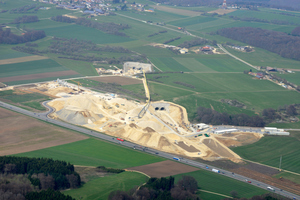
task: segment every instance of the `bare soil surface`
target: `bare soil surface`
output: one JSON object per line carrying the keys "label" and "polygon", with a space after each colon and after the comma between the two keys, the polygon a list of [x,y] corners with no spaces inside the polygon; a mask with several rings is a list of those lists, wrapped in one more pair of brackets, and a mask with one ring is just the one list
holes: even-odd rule
{"label": "bare soil surface", "polygon": [[196,168],[173,161],[167,160],[168,161],[164,161],[136,167],[128,168],[128,170],[134,170],[142,172],[150,176],[151,177],[155,177],[159,178],[164,177],[171,176],[179,174],[191,172],[199,170],[200,169]]}
{"label": "bare soil surface", "polygon": [[272,186],[278,187],[293,193],[300,195],[300,185],[293,182],[289,180],[285,179],[281,179],[281,180],[274,178],[267,174],[258,172],[244,167],[240,167],[240,168],[232,170],[231,170],[232,172],[240,174],[259,181],[263,182]]}
{"label": "bare soil surface", "polygon": [[186,144],[181,141],[182,142],[178,142],[178,146],[179,146],[189,152],[199,152],[201,151],[195,148],[195,147],[191,145],[192,146],[187,146]]}
{"label": "bare soil surface", "polygon": [[24,80],[41,79],[45,78],[54,77],[63,76],[74,75],[78,74],[77,72],[70,70],[66,70],[68,71],[59,71],[55,72],[41,73],[37,74],[23,75],[18,76],[6,77],[0,78],[0,82],[8,82]]}
{"label": "bare soil surface", "polygon": [[152,6],[151,4],[151,8],[152,7],[155,9],[162,11],[174,13],[181,15],[190,16],[198,16],[203,12],[199,12],[188,10],[180,9],[164,6],[158,5],[160,6]]}
{"label": "bare soil surface", "polygon": [[203,143],[209,147],[211,149],[218,154],[223,157],[233,157],[235,156],[231,154],[228,150],[224,148],[213,140],[211,139],[207,139],[203,140]]}
{"label": "bare soil surface", "polygon": [[29,56],[16,58],[8,59],[0,60],[0,65],[8,64],[19,63],[38,60],[48,59],[48,57],[35,55],[33,56]]}
{"label": "bare soil surface", "polygon": [[26,152],[41,149],[64,144],[86,139],[89,137],[66,130],[60,128],[23,115],[1,108],[0,109],[0,156],[8,155]]}
{"label": "bare soil surface", "polygon": [[121,85],[129,85],[136,84],[140,84],[143,82],[140,80],[126,77],[118,76],[106,76],[108,77],[103,77],[89,78],[92,80],[100,82],[109,83],[115,83]]}
{"label": "bare soil surface", "polygon": [[229,147],[233,147],[246,145],[254,143],[258,141],[262,136],[256,133],[227,133],[217,136],[216,137],[217,140],[222,143],[226,146]]}

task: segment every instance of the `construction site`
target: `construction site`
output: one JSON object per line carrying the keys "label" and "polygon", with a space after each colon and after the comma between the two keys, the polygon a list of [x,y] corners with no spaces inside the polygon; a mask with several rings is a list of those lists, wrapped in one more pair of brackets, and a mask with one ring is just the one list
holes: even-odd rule
{"label": "construction site", "polygon": [[48,106],[54,107],[54,112],[49,115],[51,118],[64,121],[110,135],[114,139],[127,140],[143,147],[147,147],[170,153],[193,158],[200,158],[211,161],[223,159],[228,159],[234,162],[241,162],[240,157],[227,147],[238,146],[255,142],[261,138],[264,134],[256,134],[252,133],[238,132],[227,134],[213,134],[214,127],[208,125],[201,127],[193,125],[189,122],[187,113],[185,108],[177,104],[171,102],[161,101],[152,102],[146,79],[142,78],[147,99],[146,102],[142,103],[122,98],[115,94],[103,93],[96,92],[80,86],[79,82],[74,81],[74,84],[61,80],[19,88],[24,91],[29,90],[41,93],[49,96],[55,99],[48,102]]}

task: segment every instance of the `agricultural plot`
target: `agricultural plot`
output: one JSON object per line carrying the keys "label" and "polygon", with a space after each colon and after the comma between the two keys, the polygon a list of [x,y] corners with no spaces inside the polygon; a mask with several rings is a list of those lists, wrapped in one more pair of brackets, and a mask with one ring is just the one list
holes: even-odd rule
{"label": "agricultural plot", "polygon": [[94,180],[90,181],[82,186],[81,188],[68,190],[63,192],[64,194],[69,195],[76,199],[89,200],[100,200],[108,199],[109,194],[113,191],[118,190],[127,191],[134,187],[135,186],[139,186],[146,182],[149,178],[144,175],[136,172],[123,172],[123,173],[111,175],[109,176],[98,178]]}
{"label": "agricultural plot", "polygon": [[[245,104],[248,108],[249,109],[254,109],[258,111],[261,111],[266,108],[272,108],[277,109],[279,106],[292,104],[297,103],[299,103],[300,94],[294,91],[285,90],[281,90],[281,87],[280,90],[275,91],[269,90],[261,90],[257,89],[256,91],[233,92],[235,91],[229,92],[204,93],[200,94],[205,98],[214,99],[214,100],[225,99],[235,99]],[[241,87],[243,86],[242,84]],[[279,87],[281,86],[276,86]]]}
{"label": "agricultural plot", "polygon": [[[6,59],[21,58],[19,57],[31,56],[31,54],[29,54],[21,52],[15,51],[11,49],[11,46],[7,45],[1,45],[0,52],[0,61]],[[1,14],[0,16],[1,18]]]}
{"label": "agricultural plot", "polygon": [[[280,106],[288,104],[299,103],[300,94],[294,91],[287,90],[267,80],[259,80],[255,79],[250,76],[240,73],[183,73],[185,74],[177,73],[168,73],[163,75],[149,74],[147,76],[149,81],[159,81],[158,83],[150,82],[150,92],[154,95],[150,95],[155,99],[163,98],[179,101],[184,96],[198,92],[202,97],[209,100],[218,101],[221,99],[234,99],[246,105],[248,110],[255,109],[260,111],[266,108],[277,108]],[[188,108],[195,106],[195,101],[191,101],[191,105],[187,102],[183,104]],[[178,92],[177,96],[171,93],[170,93],[172,89]],[[187,85],[173,83],[177,81],[187,84]],[[165,94],[170,94],[170,96],[166,96]],[[233,111],[237,113],[241,111]],[[181,95],[178,95],[180,91]],[[280,98],[277,98],[279,94]]]}
{"label": "agricultural plot", "polygon": [[232,48],[226,48],[229,52],[251,64],[257,66],[269,66],[275,68],[297,69],[300,69],[300,61],[289,59],[284,58],[274,53],[259,48],[255,48],[255,51],[250,53],[245,53],[231,49]]}
{"label": "agricultural plot", "polygon": [[148,164],[161,161],[165,159],[150,155],[130,149],[117,145],[95,139],[88,139],[68,144],[54,147],[26,153],[22,154],[18,154],[18,156],[38,157],[42,157],[51,158],[59,160],[64,160],[71,163],[75,165],[92,166],[102,166],[116,168],[125,168],[142,165]]}
{"label": "agricultural plot", "polygon": [[243,10],[237,10],[237,11],[227,14],[227,17],[231,16],[243,18],[254,18],[267,20],[271,21],[272,20],[286,21],[291,22],[297,24],[299,24],[299,20],[300,18],[293,16],[281,15],[281,14],[270,11],[269,12],[263,11],[259,11]]}
{"label": "agricultural plot", "polygon": [[[190,176],[194,177],[197,181],[198,182],[198,186],[203,190],[210,191],[224,195],[231,196],[230,192],[233,190],[237,191],[240,199],[242,197],[249,198],[255,195],[259,195],[267,193],[267,191],[256,187],[248,183],[246,183],[239,181],[211,172],[210,172],[203,170],[198,170],[200,171],[191,172],[174,176],[175,178],[175,182],[176,182],[181,179],[182,176]],[[205,192],[198,192],[199,196],[203,198],[207,195]],[[215,197],[212,199],[224,199],[224,197],[213,196]],[[202,197],[202,193],[204,196]]]}
{"label": "agricultural plot", "polygon": [[[92,28],[76,25],[64,23],[65,25],[66,26],[62,26],[50,28],[45,28],[43,29],[46,33],[47,36],[53,36],[65,38],[75,38],[81,40],[92,40],[93,42],[102,44],[115,43],[127,42],[132,40],[131,38],[127,37],[116,36],[111,34],[108,34]],[[59,23],[61,22],[57,22],[55,23]]]}
{"label": "agricultural plot", "polygon": [[42,60],[39,60],[19,63],[9,64],[0,65],[0,71],[1,73],[0,78],[0,82],[11,84],[31,82],[36,82],[46,80],[51,80],[62,77],[77,77],[79,74],[74,71],[72,71],[60,65],[54,61],[50,59],[46,59]]}
{"label": "agricultural plot", "polygon": [[[180,90],[180,88],[178,88],[163,84],[159,83],[152,82],[148,82],[149,86],[150,93],[151,97],[151,100],[155,101],[162,100],[171,101],[175,98],[188,95],[191,95],[193,92],[189,90]],[[124,86],[121,86],[124,88],[134,92],[142,95],[145,96],[145,91],[143,85],[128,85]]]}
{"label": "agricultural plot", "polygon": [[155,66],[156,66],[163,71],[168,71],[181,72],[179,71],[187,72],[191,72],[191,70],[187,68],[178,62],[177,63],[176,59],[170,57],[166,58],[164,57],[160,57],[162,58],[152,58],[151,60]]}
{"label": "agricultural plot", "polygon": [[197,24],[210,22],[215,20],[218,18],[208,17],[199,16],[195,17],[183,19],[181,19],[174,21],[167,23],[173,25],[180,27],[186,27],[188,26]]}
{"label": "agricultural plot", "polygon": [[129,11],[121,11],[120,14],[124,14],[131,17],[146,21],[152,21],[153,23],[158,22],[165,22],[171,20],[181,19],[187,17],[185,16],[173,13],[166,12],[157,10],[153,13],[149,12]]}
{"label": "agricultural plot", "polygon": [[89,138],[80,134],[61,128],[57,127],[23,115],[1,108],[0,109],[0,124],[1,128],[0,133],[1,140],[0,141],[0,155],[10,155],[19,153],[26,152],[49,147],[68,143]]}
{"label": "agricultural plot", "polygon": [[267,137],[264,137],[258,142],[245,146],[238,147],[231,149],[236,153],[242,157],[242,158],[261,163],[275,167],[278,167],[279,165],[280,156],[282,156],[282,162],[281,167],[283,169],[295,172],[300,173],[300,159],[299,155],[300,151],[300,141],[293,137],[281,136],[271,136]]}
{"label": "agricultural plot", "polygon": [[300,70],[294,73],[282,74],[275,74],[278,76],[287,80],[288,81],[297,85],[300,85],[300,72],[299,72]]}
{"label": "agricultural plot", "polygon": [[218,112],[225,112],[229,114],[237,114],[242,113],[250,115],[250,116],[255,114],[254,111],[249,110],[235,107],[229,105],[221,102],[218,100],[220,99],[216,100],[203,98],[203,95],[195,94],[191,94],[193,95],[181,96],[183,97],[174,98],[173,101],[174,102],[186,108],[188,115],[190,119],[193,119],[196,112],[196,108],[200,106],[202,107],[211,108]]}

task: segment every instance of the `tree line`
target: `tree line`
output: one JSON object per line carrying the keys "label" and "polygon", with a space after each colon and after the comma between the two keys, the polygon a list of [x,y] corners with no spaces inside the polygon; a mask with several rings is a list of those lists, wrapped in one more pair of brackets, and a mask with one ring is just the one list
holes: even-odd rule
{"label": "tree line", "polygon": [[56,16],[50,18],[54,21],[69,23],[73,23],[87,27],[94,28],[103,31],[103,32],[115,35],[126,37],[129,37],[124,33],[119,31],[123,30],[128,29],[131,27],[127,24],[116,24],[112,22],[108,23],[102,22],[104,23],[101,23],[89,20],[85,18],[81,18],[75,19],[60,15]]}
{"label": "tree line", "polygon": [[16,19],[15,18],[13,22],[11,22],[12,24],[27,23],[38,22],[39,20],[37,16],[30,16],[25,15],[18,17]]}
{"label": "tree line", "polygon": [[164,31],[161,31],[148,35],[148,37],[152,37],[156,35],[162,34],[163,33],[167,33],[167,30],[162,30]]}
{"label": "tree line", "polygon": [[145,185],[138,188],[132,188],[129,192],[121,191],[120,190],[111,192],[108,199],[111,200],[121,200],[119,199],[128,200],[140,200],[144,199],[151,200],[188,200],[186,199],[193,200],[199,200],[199,197],[197,197],[196,193],[199,188],[197,181],[193,177],[189,176],[183,176],[182,179],[177,182],[177,184],[174,183],[175,178],[171,176],[167,178],[150,178]]}
{"label": "tree line", "polygon": [[182,82],[178,81],[176,81],[172,83],[178,84],[183,86],[188,87],[192,89],[193,89],[196,87],[193,85]]}
{"label": "tree line", "polygon": [[34,158],[20,157],[6,156],[2,156],[0,159],[0,174],[28,174],[28,178],[32,184],[42,189],[47,189],[49,188],[57,190],[62,189],[73,187],[74,188],[81,186],[81,181],[80,177],[78,173],[74,171],[74,166],[64,161],[59,161],[51,159],[45,158]]}
{"label": "tree line", "polygon": [[300,26],[298,27],[296,27],[296,28],[292,30],[291,34],[294,36],[300,36]]}
{"label": "tree line", "polygon": [[173,41],[181,39],[181,37],[175,37],[177,38],[172,38],[164,42],[163,44],[167,44],[173,42]]}
{"label": "tree line", "polygon": [[273,19],[271,20],[261,19],[253,17],[241,17],[233,16],[229,16],[229,18],[236,20],[244,21],[249,22],[257,22],[273,24],[282,25],[299,25],[299,23],[290,22],[286,20],[285,21],[281,20]]}
{"label": "tree line", "polygon": [[186,41],[182,43],[179,45],[178,46],[178,47],[185,48],[189,48],[195,46],[203,45],[208,44],[216,45],[217,43],[217,41],[213,40],[215,41],[211,41],[204,39],[203,39],[198,38],[193,40],[189,41]]}
{"label": "tree line", "polygon": [[10,29],[3,30],[0,26],[0,44],[18,44],[35,41],[43,38],[47,36],[43,30],[31,30],[27,32],[20,36],[13,33],[12,33]]}
{"label": "tree line", "polygon": [[266,123],[265,122],[263,118],[257,115],[253,116],[251,116],[241,113],[243,114],[237,114],[231,115],[227,113],[220,113],[216,111],[209,108],[201,107],[201,106],[197,108],[197,111],[195,116],[194,121],[208,124],[217,125],[223,124],[226,125],[243,126],[260,127],[264,127]]}
{"label": "tree line", "polygon": [[[37,55],[41,55],[49,53],[57,54],[62,55],[60,58],[76,60],[86,61],[90,62],[91,61],[98,61],[107,64],[120,64],[124,62],[130,61],[137,62],[144,62],[146,59],[146,55],[142,54],[141,55],[133,54],[128,54],[133,52],[131,50],[118,46],[109,46],[99,47],[94,43],[90,41],[79,40],[75,39],[70,39],[60,38],[54,37],[51,42],[47,49],[41,50],[36,49],[34,44],[30,44],[25,46],[16,46],[11,49],[23,52]],[[122,53],[126,54],[117,58],[113,57],[112,58],[108,57],[101,57],[103,51],[104,52]],[[95,52],[94,55],[87,55],[87,51],[91,51]]]}
{"label": "tree line", "polygon": [[[10,14],[14,14],[27,13],[32,13],[37,12],[40,7],[40,6],[37,5],[39,4],[34,4],[30,5],[26,5],[18,8],[16,8],[10,10]],[[29,11],[33,9],[34,9],[33,11]]]}
{"label": "tree line", "polygon": [[300,60],[300,37],[289,35],[285,33],[257,28],[247,27],[235,27],[231,28],[225,28],[217,31],[216,33],[222,36],[248,44],[254,46],[276,53],[283,57],[298,60]]}

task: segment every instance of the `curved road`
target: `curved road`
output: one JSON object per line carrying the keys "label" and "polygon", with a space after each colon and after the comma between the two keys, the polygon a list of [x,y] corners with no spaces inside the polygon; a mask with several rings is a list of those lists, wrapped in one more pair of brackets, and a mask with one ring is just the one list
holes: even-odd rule
{"label": "curved road", "polygon": [[[146,152],[147,153],[152,154],[168,159],[172,159],[179,156],[173,155],[168,153],[145,147],[143,147],[127,141],[121,142],[110,136],[91,130],[86,129],[75,125],[60,121],[55,120],[48,117],[48,113],[49,114],[55,110],[46,104],[48,103],[44,101],[43,105],[48,108],[48,111],[44,113],[35,113],[0,101],[0,106],[7,109],[29,116],[40,120],[55,124],[59,126],[63,127],[82,133],[101,139],[105,140],[111,143],[116,143],[124,146],[130,148]],[[184,158],[180,158],[179,162],[198,168],[206,170],[211,171],[212,168],[220,170],[220,175],[226,176],[244,182],[246,179],[252,182],[251,184],[255,186],[259,187],[266,190],[269,185],[249,178],[238,174],[234,174],[231,172],[208,165],[199,162]],[[300,196],[294,194],[287,191],[282,190],[279,188],[270,186],[275,189],[275,193],[279,194],[286,197],[300,199]]]}

